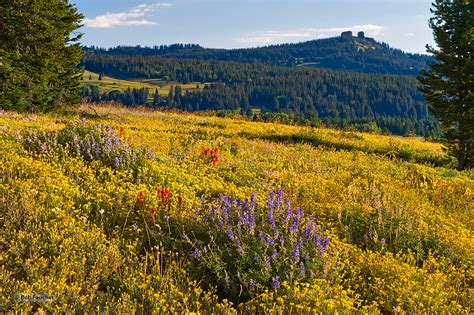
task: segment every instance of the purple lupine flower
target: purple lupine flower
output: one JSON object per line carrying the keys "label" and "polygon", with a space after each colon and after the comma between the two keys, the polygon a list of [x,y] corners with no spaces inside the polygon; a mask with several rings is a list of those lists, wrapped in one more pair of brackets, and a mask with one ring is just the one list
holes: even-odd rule
{"label": "purple lupine flower", "polygon": [[305,266],[303,262],[301,262],[299,267],[300,271],[300,276],[305,276]]}
{"label": "purple lupine flower", "polygon": [[295,212],[297,216],[302,217],[304,214],[304,210],[303,210],[299,208],[297,208]]}
{"label": "purple lupine flower", "polygon": [[254,292],[255,291],[256,283],[253,279],[250,279],[249,282],[249,290],[250,292]]}
{"label": "purple lupine flower", "polygon": [[254,208],[257,206],[256,199],[256,194],[254,191],[251,195],[250,201],[250,205],[253,209]]}
{"label": "purple lupine flower", "polygon": [[275,218],[274,218],[272,210],[270,209],[268,212],[267,217],[269,224],[273,227],[275,227]]}
{"label": "purple lupine flower", "polygon": [[257,255],[254,256],[254,261],[257,262],[259,261],[259,256]]}
{"label": "purple lupine flower", "polygon": [[132,227],[135,231],[138,229],[138,225],[135,223],[134,224],[133,222]]}
{"label": "purple lupine flower", "polygon": [[312,229],[313,231],[313,226],[315,218],[312,216],[310,216],[310,221],[308,223],[306,228],[304,232],[304,237],[307,239],[309,239],[311,235]]}
{"label": "purple lupine flower", "polygon": [[293,212],[291,208],[292,207],[288,207],[288,208],[283,218],[283,220],[284,224],[288,224],[289,221],[293,214]]}
{"label": "purple lupine flower", "polygon": [[276,289],[280,286],[280,280],[279,276],[276,276],[272,278],[272,283],[273,289],[277,290]]}
{"label": "purple lupine flower", "polygon": [[226,206],[225,205],[222,209],[222,216],[225,221],[227,221],[229,217],[228,211],[228,207]]}
{"label": "purple lupine flower", "polygon": [[108,137],[107,136],[105,144],[105,148],[106,152],[110,151],[112,147],[112,143],[110,138]]}
{"label": "purple lupine flower", "polygon": [[120,160],[117,156],[115,159],[115,166],[118,167],[120,166]]}
{"label": "purple lupine flower", "polygon": [[194,215],[195,219],[198,219],[199,215],[197,208],[194,210]]}
{"label": "purple lupine flower", "polygon": [[44,144],[42,144],[40,145],[41,149],[41,154],[45,154],[46,152],[46,145]]}
{"label": "purple lupine flower", "polygon": [[241,245],[240,244],[237,246],[237,250],[242,256],[244,253],[244,251]]}
{"label": "purple lupine flower", "polygon": [[248,198],[246,198],[241,206],[243,211],[245,212],[246,211],[249,209],[249,202]]}
{"label": "purple lupine flower", "polygon": [[276,258],[277,254],[277,250],[274,248],[272,251],[272,258]]}
{"label": "purple lupine flower", "polygon": [[274,202],[274,192],[271,190],[269,193],[269,197],[267,201],[267,207],[269,210],[270,211],[272,210]]}
{"label": "purple lupine flower", "polygon": [[210,215],[209,213],[210,217],[210,218],[214,217],[215,213],[215,211],[214,207],[211,207],[210,210]]}
{"label": "purple lupine flower", "polygon": [[265,235],[261,232],[259,232],[258,235],[259,240],[264,241],[265,239]]}
{"label": "purple lupine flower", "polygon": [[234,239],[234,235],[231,229],[230,228],[227,232],[228,237],[232,240]]}
{"label": "purple lupine flower", "polygon": [[292,253],[293,258],[297,261],[299,261],[300,257],[300,249],[302,246],[303,245],[299,242],[297,240],[294,244],[294,245]]}
{"label": "purple lupine flower", "polygon": [[197,259],[201,256],[201,254],[199,250],[200,249],[194,248],[192,251],[192,256]]}
{"label": "purple lupine flower", "polygon": [[248,213],[244,211],[243,213],[240,213],[239,218],[239,224],[241,224],[247,226],[249,225],[249,215]]}
{"label": "purple lupine flower", "polygon": [[271,245],[270,246],[274,244],[274,240],[271,236],[267,236],[266,241],[267,245]]}
{"label": "purple lupine flower", "polygon": [[222,198],[221,199],[227,207],[231,207],[232,205],[232,201],[230,197],[225,195],[224,195],[220,197]]}
{"label": "purple lupine flower", "polygon": [[282,187],[278,188],[277,196],[278,197],[273,200],[273,207],[275,208],[279,208],[282,204],[284,200],[283,199],[283,192],[281,188]]}
{"label": "purple lupine flower", "polygon": [[218,226],[221,228],[225,227],[224,226],[224,222],[221,216],[219,216],[217,222],[218,222]]}
{"label": "purple lupine flower", "polygon": [[265,267],[268,269],[270,269],[271,265],[271,261],[269,256],[265,256]]}
{"label": "purple lupine flower", "polygon": [[298,229],[298,224],[299,224],[298,220],[298,216],[296,214],[293,218],[293,223],[291,227],[289,229],[290,233],[293,233],[297,231]]}
{"label": "purple lupine flower", "polygon": [[323,241],[320,235],[319,236],[318,234],[313,237],[313,241],[320,251],[321,253],[321,255],[324,251]]}
{"label": "purple lupine flower", "polygon": [[283,191],[281,187],[279,187],[278,190],[277,197],[279,200],[283,200]]}
{"label": "purple lupine flower", "polygon": [[324,239],[322,238],[318,235],[316,239],[316,245],[320,251],[322,256],[323,255],[324,255],[329,245],[330,240],[329,237],[327,237]]}
{"label": "purple lupine flower", "polygon": [[249,216],[248,225],[249,229],[253,230],[256,226],[255,220],[255,216],[253,214]]}
{"label": "purple lupine flower", "polygon": [[381,241],[380,240],[382,246],[385,246],[386,245],[386,241],[385,238],[382,238]]}

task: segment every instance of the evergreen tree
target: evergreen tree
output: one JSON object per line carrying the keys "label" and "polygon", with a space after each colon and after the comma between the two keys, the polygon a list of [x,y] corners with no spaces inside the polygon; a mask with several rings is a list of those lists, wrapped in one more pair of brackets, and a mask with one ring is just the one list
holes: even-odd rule
{"label": "evergreen tree", "polygon": [[46,111],[55,109],[67,102],[79,101],[79,79],[82,71],[77,66],[82,55],[82,50],[78,42],[82,34],[73,33],[79,27],[83,16],[77,12],[76,8],[66,0],[17,0],[15,1],[0,1],[0,108],[21,111],[29,111],[33,110]]}
{"label": "evergreen tree", "polygon": [[435,16],[430,19],[430,26],[433,31],[434,38],[438,48],[427,46],[427,50],[435,56],[435,61],[429,64],[429,70],[423,70],[419,78],[422,85],[420,89],[426,96],[432,112],[439,120],[445,132],[448,152],[458,159],[458,169],[471,168],[474,162],[474,25],[474,1],[466,0],[436,0],[433,4],[432,12]]}

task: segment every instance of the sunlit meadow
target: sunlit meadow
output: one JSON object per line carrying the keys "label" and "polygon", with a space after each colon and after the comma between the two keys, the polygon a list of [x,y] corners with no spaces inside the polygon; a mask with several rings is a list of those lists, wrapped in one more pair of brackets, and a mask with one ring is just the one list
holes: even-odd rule
{"label": "sunlit meadow", "polygon": [[[474,175],[472,171],[457,172],[439,144],[416,138],[407,138],[175,113],[106,106],[96,107],[99,118],[85,106],[64,115],[23,115],[7,112],[0,112],[1,173],[0,242],[0,310],[5,312],[90,313],[267,313],[271,314],[356,313],[473,313],[474,210],[473,203]],[[87,117],[80,113],[89,110]]]}

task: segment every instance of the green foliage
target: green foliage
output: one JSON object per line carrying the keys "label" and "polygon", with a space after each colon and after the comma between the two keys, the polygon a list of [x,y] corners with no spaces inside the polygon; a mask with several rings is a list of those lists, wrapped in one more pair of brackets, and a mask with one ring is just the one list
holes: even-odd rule
{"label": "green foliage", "polygon": [[434,16],[430,20],[430,26],[433,30],[434,38],[438,48],[428,46],[428,51],[434,55],[436,59],[429,64],[430,69],[422,71],[419,79],[422,84],[421,90],[425,93],[432,112],[440,121],[445,132],[447,146],[449,153],[458,159],[458,169],[471,168],[474,164],[474,137],[473,133],[474,115],[474,93],[472,89],[474,82],[474,2],[469,0],[438,0],[433,3]]}
{"label": "green foliage", "polygon": [[0,108],[20,111],[49,111],[59,108],[62,104],[78,101],[77,90],[80,70],[77,66],[82,55],[82,50],[78,42],[81,36],[73,33],[79,26],[83,16],[77,12],[76,8],[65,0],[45,0],[33,1],[20,0],[16,1],[2,1],[0,7]]}

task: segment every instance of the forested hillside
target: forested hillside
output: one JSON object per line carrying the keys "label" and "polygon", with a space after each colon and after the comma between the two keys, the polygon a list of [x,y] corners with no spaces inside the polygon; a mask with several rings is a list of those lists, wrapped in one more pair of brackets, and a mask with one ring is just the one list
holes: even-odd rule
{"label": "forested hillside", "polygon": [[[148,79],[153,78],[185,84],[193,83],[210,83],[201,91],[193,91],[183,92],[179,86],[171,90],[168,96],[155,95],[148,105],[158,107],[175,108],[188,111],[207,110],[235,110],[252,116],[252,106],[268,113],[283,113],[298,122],[321,120],[340,126],[377,124],[378,128],[397,134],[416,133],[422,135],[437,135],[437,123],[429,112],[422,94],[418,91],[416,78],[404,75],[372,74],[316,69],[303,67],[291,68],[265,65],[258,63],[249,64],[234,62],[191,60],[153,56],[129,56],[98,52],[88,52],[81,61],[87,70],[127,79]],[[95,96],[91,101],[116,100],[128,105],[137,104],[131,91],[128,96],[115,92]],[[85,87],[82,96],[91,96],[93,91]],[[189,46],[188,50],[198,49]]]}
{"label": "forested hillside", "polygon": [[372,38],[368,38],[361,34],[357,37],[351,36],[345,36],[309,41],[301,43],[293,43],[246,49],[209,49],[196,45],[190,44],[186,45],[178,44],[168,46],[142,47],[138,46],[132,47],[120,46],[106,50],[90,46],[86,51],[106,53],[113,55],[142,56],[160,56],[168,58],[193,59],[213,61],[232,61],[246,63],[262,63],[266,64],[291,67],[296,66],[304,66],[371,73],[383,73],[413,75],[418,75],[420,69],[426,66],[426,62],[432,58],[427,55],[411,54],[389,47],[388,44],[378,42]]}

